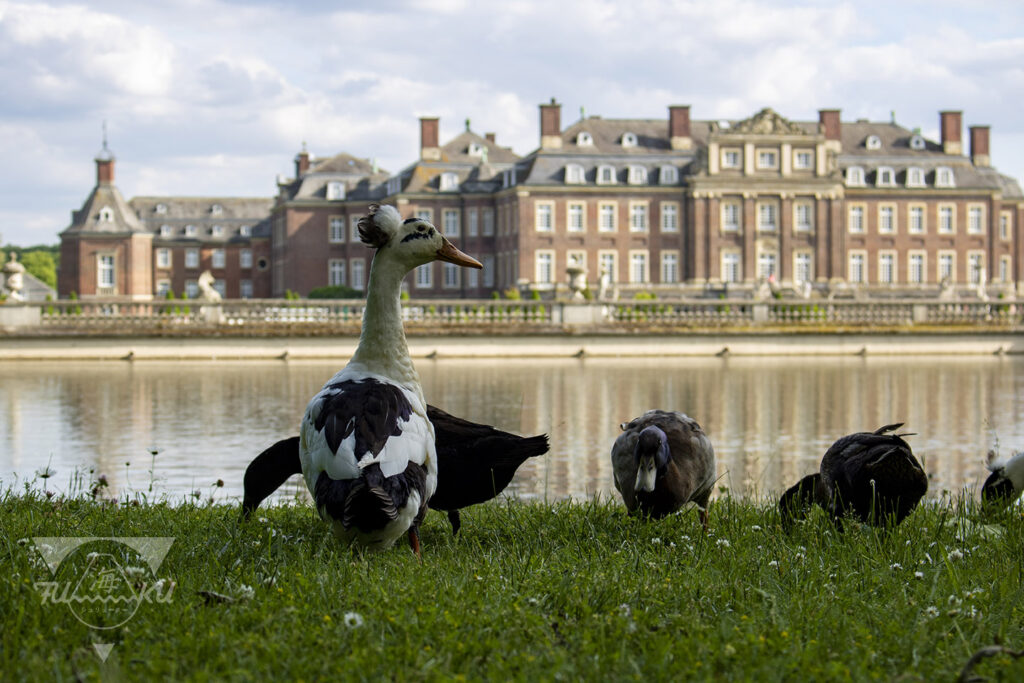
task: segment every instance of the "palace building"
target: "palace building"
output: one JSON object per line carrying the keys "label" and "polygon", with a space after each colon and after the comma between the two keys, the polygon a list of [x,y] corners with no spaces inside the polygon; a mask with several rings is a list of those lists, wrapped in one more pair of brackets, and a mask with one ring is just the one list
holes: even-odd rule
{"label": "palace building", "polygon": [[970,126],[965,146],[961,111],[940,111],[940,140],[931,140],[895,122],[842,121],[839,109],[820,109],[817,121],[792,121],[767,108],[741,121],[694,120],[688,106],[669,106],[666,119],[605,119],[592,115],[562,127],[559,103],[540,104],[539,148],[522,157],[497,144],[495,133],[477,134],[469,128],[441,145],[438,118],[421,117],[419,159],[393,175],[368,160],[344,153],[316,160],[304,149],[296,156],[294,178],[279,178],[276,198],[121,197],[114,183],[114,158],[105,147],[96,160],[97,184],[62,236],[59,295],[154,297],[167,291],[195,293],[198,276],[208,269],[226,298],[277,297],[326,285],[365,286],[371,253],[359,240],[355,224],[371,202],[394,203],[402,214],[425,217],[485,266],[479,273],[440,263],[427,264],[410,275],[407,289],[416,298],[482,298],[512,288],[550,294],[566,289],[568,267],[584,268],[591,289],[603,274],[624,297],[644,290],[665,298],[727,293],[741,297],[767,282],[775,289],[834,294],[842,292],[878,296],[935,296],[940,290],[1011,295],[1024,288],[1024,195],[1018,182],[991,168],[988,126]]}

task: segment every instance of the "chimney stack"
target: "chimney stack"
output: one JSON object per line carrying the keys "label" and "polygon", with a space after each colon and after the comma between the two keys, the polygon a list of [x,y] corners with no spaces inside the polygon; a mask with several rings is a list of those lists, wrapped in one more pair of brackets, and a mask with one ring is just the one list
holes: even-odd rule
{"label": "chimney stack", "polygon": [[439,117],[420,117],[420,131],[421,145],[420,160],[440,161],[441,157],[441,153],[439,143]]}
{"label": "chimney stack", "polygon": [[496,134],[493,132],[487,132],[485,134],[485,138],[491,145],[496,144]]}
{"label": "chimney stack", "polygon": [[961,137],[962,131],[962,112],[958,111],[941,111],[940,116],[941,139],[944,153],[951,155],[959,155],[963,153]]}
{"label": "chimney stack", "polygon": [[310,165],[310,156],[305,147],[305,143],[303,143],[302,151],[295,157],[295,167],[296,179],[300,178],[308,172]]}
{"label": "chimney stack", "polygon": [[97,184],[113,184],[114,180],[114,156],[108,152],[105,156],[102,151],[95,160],[96,164],[96,178]]}
{"label": "chimney stack", "polygon": [[837,151],[841,151],[841,120],[840,118],[841,110],[837,109],[821,109],[819,112],[819,122],[824,134],[827,148]]}
{"label": "chimney stack", "polygon": [[987,167],[991,165],[989,148],[990,132],[989,126],[976,125],[969,127],[970,135],[970,151],[973,165],[980,167]]}
{"label": "chimney stack", "polygon": [[541,149],[559,149],[562,145],[560,122],[560,106],[552,96],[550,104],[540,104]]}
{"label": "chimney stack", "polygon": [[690,105],[669,105],[669,129],[670,147],[674,150],[688,150],[692,148],[693,144],[691,133]]}

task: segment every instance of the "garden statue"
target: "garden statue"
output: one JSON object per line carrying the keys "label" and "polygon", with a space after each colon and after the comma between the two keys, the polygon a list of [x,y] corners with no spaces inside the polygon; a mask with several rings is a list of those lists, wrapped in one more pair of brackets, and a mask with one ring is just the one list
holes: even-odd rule
{"label": "garden statue", "polygon": [[571,300],[582,300],[586,299],[583,293],[587,288],[586,273],[586,269],[574,261],[566,270],[569,280],[569,287],[571,294],[570,296]]}
{"label": "garden statue", "polygon": [[23,280],[24,266],[16,261],[17,257],[16,252],[11,252],[9,262],[3,266],[4,281],[7,291],[7,300],[11,302],[21,302],[25,300],[21,291],[24,285]]}
{"label": "garden statue", "polygon": [[211,272],[208,270],[202,273],[198,279],[198,285],[200,292],[197,300],[207,302],[218,302],[222,300],[222,296],[213,286],[215,280]]}
{"label": "garden statue", "polygon": [[599,281],[599,300],[608,300],[612,284],[611,269],[607,266],[602,266]]}

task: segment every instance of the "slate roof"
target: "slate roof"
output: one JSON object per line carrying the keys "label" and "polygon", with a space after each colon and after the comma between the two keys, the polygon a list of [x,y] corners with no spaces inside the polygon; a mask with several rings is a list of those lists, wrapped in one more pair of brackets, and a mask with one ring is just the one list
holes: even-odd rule
{"label": "slate roof", "polygon": [[[72,212],[71,224],[60,235],[85,234],[120,235],[148,232],[136,216],[135,212],[124,199],[117,187],[110,183],[99,183],[94,188],[80,209]],[[110,209],[109,221],[103,218],[104,209]]]}
{"label": "slate roof", "polygon": [[346,153],[340,153],[329,158],[312,160],[309,170],[299,178],[288,180],[280,184],[288,200],[327,200],[327,190],[329,182],[343,182],[345,186],[345,199],[374,199],[383,195],[382,185],[389,176],[388,172],[378,168],[371,160],[359,158]]}
{"label": "slate roof", "polygon": [[[128,202],[147,231],[154,234],[158,240],[195,240],[205,242],[227,242],[237,239],[249,239],[241,233],[243,226],[250,227],[250,234],[254,234],[256,225],[268,217],[273,206],[273,199],[253,197],[248,198],[228,197],[182,197],[178,196],[156,197],[135,197]],[[194,235],[187,234],[187,226],[194,226]]]}
{"label": "slate roof", "polygon": [[[448,194],[440,189],[440,174],[447,172],[456,174],[456,183],[451,192],[492,192],[501,188],[503,171],[513,166],[520,158],[510,148],[502,147],[467,129],[440,147],[440,160],[419,160],[397,174],[401,179],[401,191],[411,193],[429,193]],[[471,145],[478,145],[481,150],[486,150],[486,156],[468,153]]]}

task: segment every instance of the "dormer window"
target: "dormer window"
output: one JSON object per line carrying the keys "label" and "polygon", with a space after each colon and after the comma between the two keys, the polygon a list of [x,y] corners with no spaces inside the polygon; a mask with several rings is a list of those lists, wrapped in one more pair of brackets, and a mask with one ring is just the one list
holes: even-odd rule
{"label": "dormer window", "polygon": [[113,212],[111,208],[107,206],[105,206],[100,209],[98,216],[98,222],[112,222],[114,218]]}
{"label": "dormer window", "polygon": [[614,184],[616,181],[616,174],[614,166],[604,165],[598,166],[597,180],[598,184]]}
{"label": "dormer window", "polygon": [[881,149],[882,144],[880,138],[876,135],[869,135],[865,141],[865,145],[866,149],[872,150],[876,150]]}
{"label": "dormer window", "polygon": [[565,169],[565,183],[570,184],[581,184],[585,182],[585,172],[583,166],[576,164],[568,164]]}
{"label": "dormer window", "polygon": [[847,169],[846,174],[846,182],[847,186],[865,186],[865,177],[863,168],[856,166],[852,166]]}
{"label": "dormer window", "polygon": [[637,144],[637,138],[635,134],[631,132],[627,132],[622,135],[621,142],[622,147],[627,148],[635,147]]}
{"label": "dormer window", "polygon": [[186,237],[195,237],[197,234],[197,226],[193,225],[186,225],[184,233]]}
{"label": "dormer window", "polygon": [[678,169],[674,166],[664,165],[660,167],[659,176],[659,183],[662,185],[673,185],[678,183]]}
{"label": "dormer window", "polygon": [[219,204],[213,204],[210,208],[211,215],[217,216],[222,215],[223,211],[223,207]]}
{"label": "dormer window", "polygon": [[399,193],[401,189],[401,179],[399,176],[395,176],[388,179],[386,185],[386,191],[388,195],[391,195]]}
{"label": "dormer window", "polygon": [[467,153],[471,156],[479,157],[483,156],[484,152],[484,146],[477,142],[471,142],[468,147]]}
{"label": "dormer window", "polygon": [[640,166],[630,166],[628,172],[628,182],[632,185],[639,185],[647,183],[647,168]]}
{"label": "dormer window", "polygon": [[926,146],[925,140],[922,136],[918,134],[914,134],[909,141],[909,145],[911,149],[918,150],[924,150]]}
{"label": "dormer window", "polygon": [[881,187],[891,187],[895,186],[895,173],[893,169],[889,167],[881,167],[877,170],[876,181],[876,186]]}
{"label": "dormer window", "polygon": [[163,224],[159,228],[159,236],[165,238],[170,237],[172,233],[172,229],[170,225]]}
{"label": "dormer window", "polygon": [[211,235],[217,237],[223,236],[224,232],[223,226],[219,225],[213,225],[211,228]]}
{"label": "dormer window", "polygon": [[907,169],[906,184],[907,187],[925,187],[925,175],[923,169],[916,167],[912,167]]}
{"label": "dormer window", "polygon": [[440,191],[454,191],[458,189],[458,175],[454,172],[445,172],[440,175],[439,186]]}
{"label": "dormer window", "polygon": [[502,180],[503,188],[507,188],[513,186],[516,182],[516,172],[515,168],[510,168],[512,169],[505,170],[502,175]]}
{"label": "dormer window", "polygon": [[593,146],[593,139],[590,133],[584,131],[577,134],[576,143],[579,146]]}
{"label": "dormer window", "polygon": [[328,200],[345,200],[345,184],[340,181],[331,181],[327,183],[326,195]]}
{"label": "dormer window", "polygon": [[250,237],[252,233],[251,226],[245,225],[239,227],[239,236],[246,237]]}
{"label": "dormer window", "polygon": [[167,214],[167,205],[163,203],[159,203],[155,205],[154,210],[156,214],[163,215]]}
{"label": "dormer window", "polygon": [[952,169],[947,167],[939,167],[936,169],[935,182],[935,186],[948,188],[955,187],[954,175]]}

